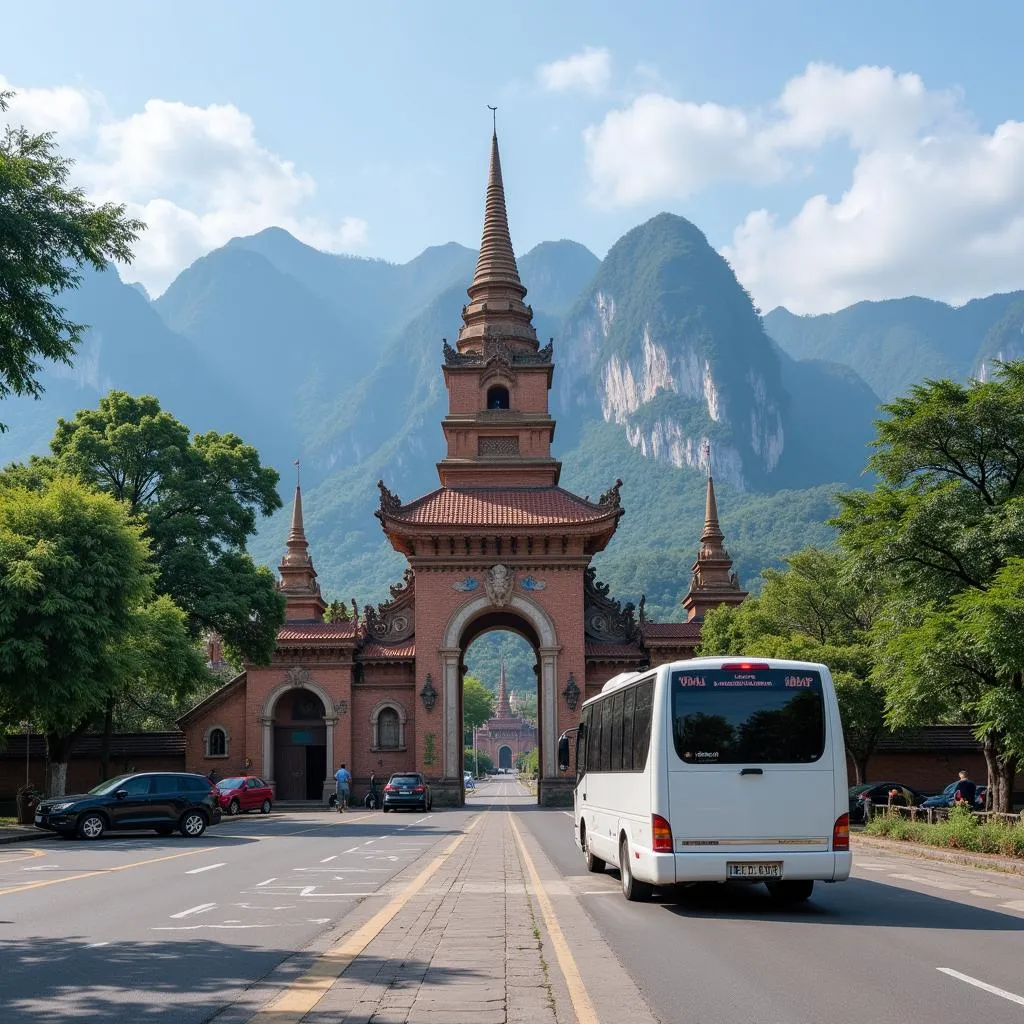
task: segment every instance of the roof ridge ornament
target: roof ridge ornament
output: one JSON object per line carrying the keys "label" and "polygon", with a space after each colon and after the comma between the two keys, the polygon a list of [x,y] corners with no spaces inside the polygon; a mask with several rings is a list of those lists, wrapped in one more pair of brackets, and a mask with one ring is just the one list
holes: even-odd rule
{"label": "roof ridge ornament", "polygon": [[392,512],[396,511],[402,507],[402,502],[398,495],[389,490],[382,480],[378,479],[377,484],[380,494],[380,502],[379,507],[382,512]]}
{"label": "roof ridge ornament", "polygon": [[623,484],[622,479],[616,479],[614,485],[600,496],[597,503],[598,507],[617,508],[621,508],[620,490]]}

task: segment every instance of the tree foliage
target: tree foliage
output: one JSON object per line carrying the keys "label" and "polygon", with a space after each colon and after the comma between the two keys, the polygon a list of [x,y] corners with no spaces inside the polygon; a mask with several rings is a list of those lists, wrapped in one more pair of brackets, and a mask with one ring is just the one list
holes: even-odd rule
{"label": "tree foliage", "polygon": [[494,714],[494,706],[495,696],[477,678],[471,675],[466,675],[463,681],[463,730],[468,733],[487,722]]}
{"label": "tree foliage", "polygon": [[788,557],[786,571],[765,570],[761,596],[750,598],[737,608],[724,607],[710,611],[702,628],[700,654],[738,654],[806,660],[828,664],[835,681],[847,751],[854,764],[858,781],[864,781],[868,761],[884,728],[885,702],[884,691],[873,679],[874,658],[870,633],[882,602],[879,594],[858,575],[853,559],[840,552],[808,548]]}
{"label": "tree foliage", "polygon": [[[86,326],[70,321],[56,299],[61,292],[81,284],[81,267],[87,263],[101,271],[109,260],[131,262],[132,245],[145,225],[126,216],[124,205],[108,203],[97,206],[87,201],[81,189],[67,186],[73,162],[60,155],[52,133],[34,134],[19,126],[7,126],[0,141],[0,399],[12,394],[37,396],[43,391],[38,379],[42,359],[69,364]],[[12,92],[1,91],[0,110],[6,110]]]}
{"label": "tree foliage", "polygon": [[890,598],[875,630],[881,657],[878,675],[888,690],[891,722],[907,726],[950,718],[975,724],[984,745],[996,807],[1007,811],[1010,807],[1013,776],[1020,761],[1022,668],[1011,651],[1018,637],[1012,633],[1021,601],[1019,560],[1024,557],[1024,363],[998,364],[994,379],[962,385],[947,380],[926,382],[911,389],[910,394],[884,406],[870,467],[882,478],[875,490],[841,495],[837,520],[841,542],[874,580],[885,580]]}
{"label": "tree foliage", "polygon": [[75,480],[56,477],[40,489],[0,485],[0,718],[9,723],[28,718],[46,733],[50,760],[57,766],[50,790],[60,794],[70,741],[103,711],[112,695],[125,685],[144,680],[185,691],[206,675],[202,660],[186,631],[184,615],[167,597],[153,598],[153,575],[142,531],[125,506]]}
{"label": "tree foliage", "polygon": [[233,434],[206,433],[193,435],[151,396],[134,397],[114,390],[101,399],[98,408],[79,411],[72,420],[60,420],[51,445],[53,464],[59,472],[70,473],[127,505],[143,521],[157,570],[156,591],[169,595],[186,613],[193,636],[213,629],[223,638],[229,650],[252,662],[267,663],[273,653],[277,630],[283,620],[283,600],[276,590],[272,572],[255,564],[246,552],[247,539],[256,531],[257,515],[268,515],[282,505],[276,491],[278,473],[261,465],[257,451]]}

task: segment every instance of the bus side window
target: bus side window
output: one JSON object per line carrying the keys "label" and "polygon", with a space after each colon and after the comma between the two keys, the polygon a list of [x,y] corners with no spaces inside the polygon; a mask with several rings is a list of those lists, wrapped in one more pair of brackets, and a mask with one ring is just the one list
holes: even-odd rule
{"label": "bus side window", "polygon": [[622,739],[622,758],[621,771],[633,771],[634,758],[633,743],[635,700],[636,689],[632,687],[623,694]]}
{"label": "bus side window", "polygon": [[648,680],[636,686],[636,694],[633,733],[633,743],[634,755],[633,768],[637,771],[644,771],[646,764],[650,746],[653,704],[653,680]]}
{"label": "bus side window", "polygon": [[600,771],[607,772],[611,770],[612,713],[612,703],[610,699],[603,699],[601,703],[601,717],[602,727],[600,761]]}
{"label": "bus side window", "polygon": [[588,709],[591,713],[591,726],[588,737],[586,763],[588,772],[600,771],[601,720],[601,705],[600,703]]}
{"label": "bus side window", "polygon": [[575,763],[577,778],[581,778],[586,773],[586,764],[587,738],[590,716],[590,709],[588,708],[583,715],[582,720],[577,732],[576,743]]}
{"label": "bus side window", "polygon": [[623,695],[620,691],[611,698],[611,709],[612,731],[610,747],[610,754],[609,771],[618,772],[622,770],[622,755],[623,751],[622,738],[623,708]]}

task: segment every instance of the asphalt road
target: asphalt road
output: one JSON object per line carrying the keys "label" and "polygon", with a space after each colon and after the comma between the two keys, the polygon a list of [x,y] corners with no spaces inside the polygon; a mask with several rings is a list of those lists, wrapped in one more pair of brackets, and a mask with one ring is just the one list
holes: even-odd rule
{"label": "asphalt road", "polygon": [[[0,848],[0,1021],[5,1024],[148,1021],[184,1023],[242,1019],[284,983],[301,975],[339,927],[372,914],[384,901],[396,874],[413,871],[463,830],[476,809],[509,807],[564,876],[550,887],[556,911],[577,900],[637,984],[657,1019],[676,1024],[817,1024],[821,1021],[950,1024],[979,1019],[991,1024],[1024,1020],[1024,879],[855,847],[854,879],[842,884],[817,887],[810,903],[795,909],[777,909],[761,887],[712,887],[660,894],[644,905],[624,901],[615,871],[589,875],[571,839],[571,815],[527,805],[514,780],[482,782],[465,810],[382,815],[378,813],[257,815],[227,820],[197,841],[141,835],[114,836],[94,843],[54,841]],[[628,1007],[597,1007],[602,1019],[629,1019]]]}
{"label": "asphalt road", "polygon": [[176,1024],[204,1021],[246,992],[259,1003],[257,988],[282,962],[292,974],[301,973],[317,940],[360,904],[372,906],[389,880],[462,829],[472,810],[428,814],[364,812],[242,816],[213,827],[199,840],[139,834],[105,837],[97,842],[45,841],[36,847],[0,846],[0,1019],[4,1024],[81,1022],[172,1021]]}
{"label": "asphalt road", "polygon": [[[855,849],[853,879],[836,885],[818,885],[807,905],[782,911],[772,904],[762,886],[734,887],[711,886],[661,894],[647,904],[628,904],[621,895],[617,871],[589,875],[572,840],[572,817],[562,812],[528,811],[522,816],[646,997],[654,1014],[665,1022],[692,1024],[815,1024],[856,1020],[880,1024],[957,1024],[978,1019],[993,1024],[1024,1020],[1024,878],[927,861],[908,855]],[[978,987],[978,983],[1003,990],[1003,995]]]}

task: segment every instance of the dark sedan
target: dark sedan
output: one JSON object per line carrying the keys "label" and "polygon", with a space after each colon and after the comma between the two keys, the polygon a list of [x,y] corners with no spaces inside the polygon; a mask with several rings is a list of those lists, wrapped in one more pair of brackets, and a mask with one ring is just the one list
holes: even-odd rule
{"label": "dark sedan", "polygon": [[400,808],[420,809],[425,812],[431,810],[432,804],[429,786],[422,773],[406,772],[393,774],[384,788],[382,806],[383,811],[396,810]]}
{"label": "dark sedan", "polygon": [[892,802],[898,806],[919,806],[928,796],[916,789],[900,782],[888,781],[856,785],[849,789],[849,810],[851,823],[864,823],[866,818],[865,809],[865,800],[869,801],[873,805],[888,805],[890,801],[890,793],[895,790]]}
{"label": "dark sedan", "polygon": [[149,772],[123,775],[102,783],[87,793],[46,799],[41,802],[35,814],[35,827],[71,837],[97,840],[107,831],[152,830],[161,835],[169,835],[176,829],[189,838],[201,837],[208,825],[219,823],[221,815],[217,792],[210,780],[200,774],[165,772]]}

